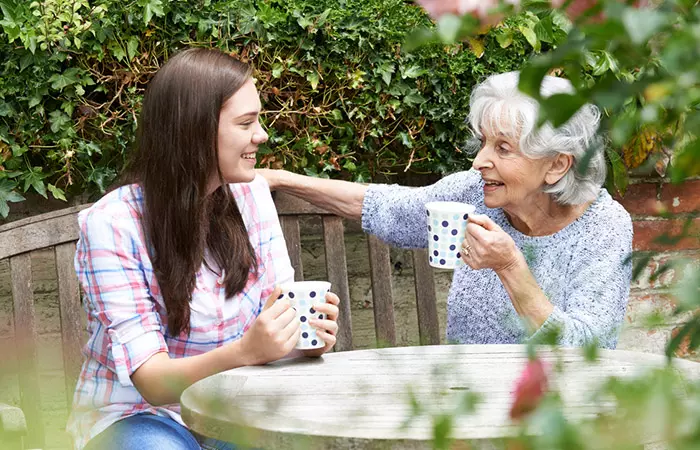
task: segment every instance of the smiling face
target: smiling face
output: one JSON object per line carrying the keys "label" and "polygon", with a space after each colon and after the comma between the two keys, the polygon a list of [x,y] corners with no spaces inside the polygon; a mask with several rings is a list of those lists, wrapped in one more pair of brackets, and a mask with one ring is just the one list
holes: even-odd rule
{"label": "smiling face", "polygon": [[484,188],[484,200],[487,207],[492,208],[501,208],[507,211],[518,211],[522,208],[535,204],[543,196],[549,196],[542,192],[542,187],[549,177],[553,161],[549,159],[532,159],[527,157],[520,151],[517,138],[504,134],[485,131],[481,136],[481,148],[473,162],[473,167],[480,172],[485,183]]}
{"label": "smiling face", "polygon": [[267,142],[268,136],[258,120],[262,104],[252,78],[243,84],[241,88],[224,103],[219,116],[218,139],[218,163],[225,182],[232,183],[251,182],[255,177],[256,153],[259,145]]}

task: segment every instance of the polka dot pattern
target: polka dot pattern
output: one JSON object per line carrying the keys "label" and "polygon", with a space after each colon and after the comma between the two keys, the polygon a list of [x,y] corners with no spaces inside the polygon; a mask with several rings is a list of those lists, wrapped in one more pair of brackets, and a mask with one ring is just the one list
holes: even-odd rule
{"label": "polka dot pattern", "polygon": [[468,216],[473,210],[472,206],[464,203],[448,202],[431,202],[426,205],[427,224],[429,239],[429,262],[431,266],[446,269],[452,269],[465,265],[461,258],[461,242],[465,234]]}
{"label": "polka dot pattern", "polygon": [[309,324],[309,320],[313,319],[324,320],[324,314],[319,313],[314,307],[321,303],[325,303],[325,295],[330,289],[330,283],[318,281],[304,281],[287,283],[280,286],[283,292],[277,299],[288,298],[292,307],[295,308],[297,318],[300,322],[302,332],[295,348],[298,349],[311,349],[324,347],[325,343],[317,334],[315,328]]}

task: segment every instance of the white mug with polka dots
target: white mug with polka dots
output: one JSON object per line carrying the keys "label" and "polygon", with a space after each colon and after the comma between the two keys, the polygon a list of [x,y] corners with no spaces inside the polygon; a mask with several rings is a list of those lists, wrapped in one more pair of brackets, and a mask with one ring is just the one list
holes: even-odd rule
{"label": "white mug with polka dots", "polygon": [[469,204],[457,202],[430,202],[425,204],[427,219],[429,262],[432,267],[447,269],[454,269],[464,265],[461,256],[461,244],[465,235],[468,216],[474,213],[475,207]]}
{"label": "white mug with polka dots", "polygon": [[320,303],[326,303],[325,297],[331,286],[330,282],[322,281],[300,281],[280,284],[282,292],[277,300],[287,298],[292,306],[296,311],[296,316],[301,325],[301,334],[295,348],[303,350],[325,347],[325,343],[321,338],[317,336],[316,329],[309,325],[309,319],[325,319],[324,314],[319,313],[313,308]]}

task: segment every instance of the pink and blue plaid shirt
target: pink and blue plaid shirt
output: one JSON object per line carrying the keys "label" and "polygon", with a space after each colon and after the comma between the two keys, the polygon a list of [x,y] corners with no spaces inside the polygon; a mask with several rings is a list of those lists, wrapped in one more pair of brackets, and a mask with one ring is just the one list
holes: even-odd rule
{"label": "pink and blue plaid shirt", "polygon": [[258,273],[251,273],[244,291],[228,299],[219,278],[204,265],[198,271],[191,304],[190,334],[170,337],[167,328],[167,313],[146,247],[140,219],[143,203],[140,188],[136,185],[124,186],[108,194],[79,215],[80,234],[75,259],[75,267],[84,293],[90,338],[83,350],[85,359],[75,392],[72,411],[67,428],[74,438],[76,448],[81,449],[92,438],[120,419],[143,412],[169,417],[181,423],[179,403],[156,408],[148,404],[133,385],[130,377],[137,368],[156,353],[167,351],[172,359],[201,354],[240,338],[253,323],[276,284],[293,280],[294,275],[273,201],[266,181],[259,175],[253,182],[229,185],[236,200],[258,260]]}

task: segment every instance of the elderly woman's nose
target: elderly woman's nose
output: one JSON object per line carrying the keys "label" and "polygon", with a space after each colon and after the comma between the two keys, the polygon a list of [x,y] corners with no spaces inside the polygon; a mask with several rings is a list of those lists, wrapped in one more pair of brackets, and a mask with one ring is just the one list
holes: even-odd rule
{"label": "elderly woman's nose", "polygon": [[484,146],[477,154],[472,164],[475,169],[480,170],[491,167],[492,165],[490,157],[490,152],[488,148]]}

